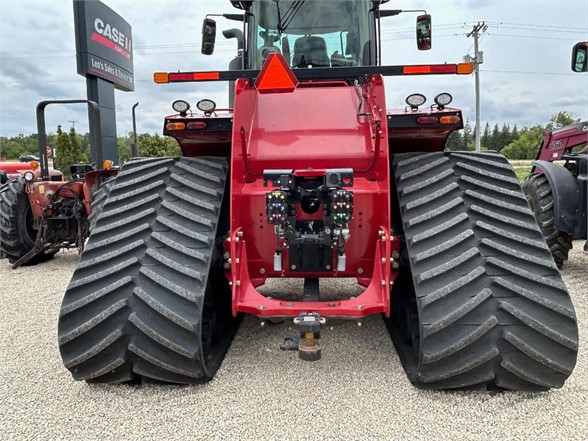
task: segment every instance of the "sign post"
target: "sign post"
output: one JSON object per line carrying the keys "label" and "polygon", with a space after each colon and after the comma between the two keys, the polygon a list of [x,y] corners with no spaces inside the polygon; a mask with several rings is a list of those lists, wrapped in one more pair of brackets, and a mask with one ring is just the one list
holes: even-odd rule
{"label": "sign post", "polygon": [[[132,50],[132,28],[125,20],[104,4],[98,1],[73,0],[76,43],[76,49],[77,69],[79,74],[86,77],[88,99],[97,102],[100,108],[103,158],[112,160],[114,164],[119,164],[119,157],[117,145],[115,99],[114,88],[124,91],[134,91],[133,55]],[[92,161],[96,159],[93,152]],[[96,150],[94,145],[92,151]]]}

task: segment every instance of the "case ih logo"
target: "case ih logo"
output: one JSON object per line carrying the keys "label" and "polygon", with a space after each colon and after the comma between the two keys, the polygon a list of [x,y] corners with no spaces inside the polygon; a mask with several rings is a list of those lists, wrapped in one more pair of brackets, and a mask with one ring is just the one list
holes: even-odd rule
{"label": "case ih logo", "polygon": [[91,39],[100,44],[129,59],[132,46],[132,40],[116,28],[105,22],[99,18],[94,19],[94,29],[95,31],[92,35]]}
{"label": "case ih logo", "polygon": [[560,149],[562,146],[562,141],[560,140],[555,140],[550,144],[549,149],[552,150]]}

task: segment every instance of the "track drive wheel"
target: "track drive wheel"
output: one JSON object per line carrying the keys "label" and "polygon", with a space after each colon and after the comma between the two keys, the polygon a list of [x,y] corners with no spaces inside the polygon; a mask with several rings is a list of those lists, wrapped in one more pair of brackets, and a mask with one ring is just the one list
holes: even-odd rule
{"label": "track drive wheel", "polygon": [[546,176],[542,174],[533,173],[526,177],[522,187],[539,226],[548,245],[554,260],[558,267],[561,268],[566,260],[568,260],[568,254],[572,247],[572,236],[555,228],[554,205],[554,201],[552,191]]}
{"label": "track drive wheel", "polygon": [[[490,389],[543,390],[561,387],[572,372],[576,362],[578,346],[578,332],[575,313],[569,295],[511,166],[502,155],[495,153],[454,152],[395,155],[392,159],[397,198],[395,209],[401,216],[402,241],[401,274],[392,291],[392,305],[400,305],[401,326],[388,322],[393,339],[410,380],[418,387],[432,389],[486,388]],[[413,328],[415,308],[418,330]]]}
{"label": "track drive wheel", "polygon": [[219,367],[237,329],[238,321],[231,316],[231,293],[218,254],[222,255],[222,242],[228,224],[227,160],[220,158],[146,158],[131,160],[124,165],[113,184],[64,297],[58,327],[59,345],[63,361],[75,379],[98,383],[143,382],[159,382],[183,384],[204,382],[212,378]]}
{"label": "track drive wheel", "polygon": [[[35,228],[33,215],[29,200],[23,181],[19,179],[9,181],[0,188],[0,244],[1,254],[8,259],[10,263],[14,263],[34,248],[37,232]],[[57,251],[49,251],[51,252],[38,254],[29,260],[25,265],[35,265],[49,260],[53,258]]]}

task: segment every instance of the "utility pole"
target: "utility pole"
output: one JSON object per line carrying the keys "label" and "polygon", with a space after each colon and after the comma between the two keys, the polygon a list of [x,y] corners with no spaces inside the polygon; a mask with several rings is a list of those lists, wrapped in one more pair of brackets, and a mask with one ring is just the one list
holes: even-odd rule
{"label": "utility pole", "polygon": [[72,128],[75,129],[75,122],[76,124],[77,120],[68,120],[71,124],[72,122]]}
{"label": "utility pole", "polygon": [[481,150],[480,117],[480,95],[479,72],[479,65],[483,63],[483,52],[478,51],[479,33],[487,31],[487,25],[483,22],[478,22],[467,36],[468,38],[472,36],[474,37],[474,58],[472,58],[468,55],[463,59],[467,62],[474,62],[475,87],[476,97],[476,117],[475,140],[475,151],[479,152]]}

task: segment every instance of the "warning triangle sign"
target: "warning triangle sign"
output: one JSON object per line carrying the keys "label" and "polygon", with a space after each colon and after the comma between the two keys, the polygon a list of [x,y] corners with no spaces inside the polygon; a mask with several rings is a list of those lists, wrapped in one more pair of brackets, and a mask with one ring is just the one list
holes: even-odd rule
{"label": "warning triangle sign", "polygon": [[267,58],[255,82],[255,86],[259,93],[268,93],[293,92],[298,84],[298,80],[282,55],[276,53],[272,53]]}

